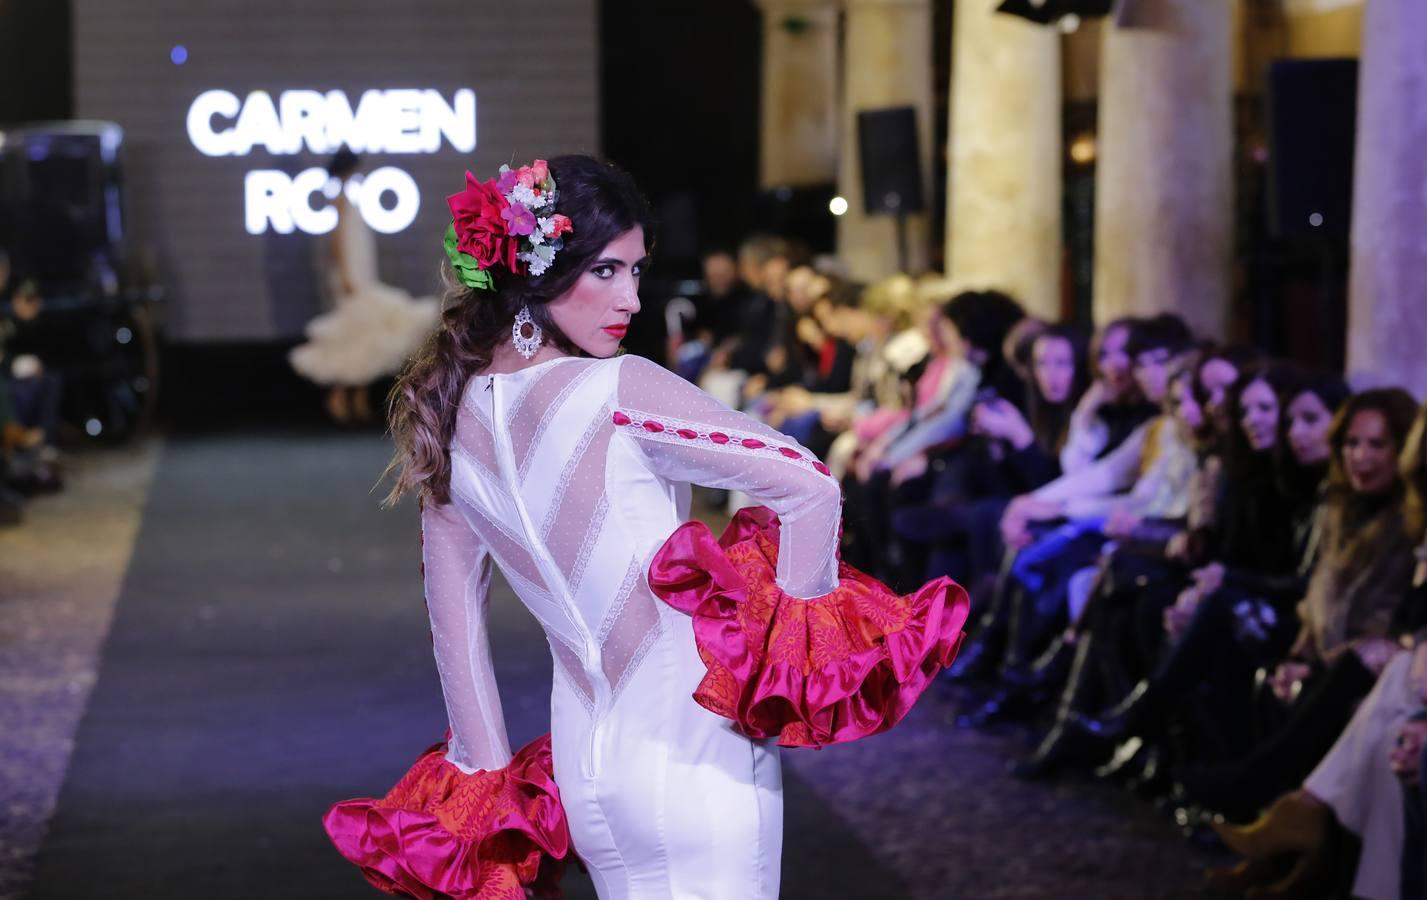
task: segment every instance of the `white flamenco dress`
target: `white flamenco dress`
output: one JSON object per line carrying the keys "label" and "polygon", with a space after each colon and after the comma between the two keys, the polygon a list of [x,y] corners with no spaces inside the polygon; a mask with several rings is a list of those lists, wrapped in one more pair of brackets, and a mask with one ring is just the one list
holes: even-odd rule
{"label": "white flamenco dress", "polygon": [[[449,742],[432,749],[385,800],[351,800],[334,807],[324,823],[338,848],[384,891],[414,897],[520,897],[541,864],[572,849],[588,870],[601,898],[698,898],[748,900],[778,897],[783,830],[778,733],[786,746],[831,743],[889,728],[955,651],[966,616],[965,593],[944,578],[906,599],[878,593],[874,582],[837,562],[841,491],[822,463],[783,435],[726,407],[679,377],[640,357],[568,358],[470,381],[459,410],[451,454],[450,504],[423,508],[424,573],[435,651],[450,723]],[[553,656],[552,733],[511,756],[490,658],[485,622],[492,563],[544,627]],[[746,541],[720,548],[698,522],[685,525],[689,482],[743,491],[777,512],[782,533],[768,541],[771,513],[744,520]],[[779,643],[798,644],[805,664],[778,668]],[[763,652],[757,638],[768,623],[766,664],[756,673],[739,668]],[[817,658],[830,653],[834,672],[819,672]]]}
{"label": "white flamenco dress", "polygon": [[328,267],[327,278],[333,309],[313,319],[306,328],[307,342],[293,349],[289,357],[292,367],[306,378],[321,385],[360,387],[386,376],[396,374],[438,324],[440,309],[436,298],[412,298],[408,293],[379,281],[375,236],[357,209],[344,200],[338,200],[338,223],[330,238],[337,244],[336,263]]}

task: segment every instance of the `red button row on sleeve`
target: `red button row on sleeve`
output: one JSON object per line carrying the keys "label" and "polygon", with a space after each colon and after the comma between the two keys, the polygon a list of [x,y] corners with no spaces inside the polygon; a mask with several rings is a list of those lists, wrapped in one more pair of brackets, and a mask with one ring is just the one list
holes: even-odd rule
{"label": "red button row on sleeve", "polygon": [[[803,459],[803,455],[796,450],[786,447],[776,447],[768,448],[767,444],[755,438],[745,438],[737,441],[742,446],[749,449],[774,449],[788,459]],[[654,420],[645,420],[640,424],[643,429],[652,433],[660,433],[666,430],[663,424]],[[612,422],[618,426],[630,425],[634,421],[622,411],[615,410],[612,415]],[[710,432],[708,437],[711,442],[724,446],[734,439],[722,432]],[[699,432],[686,428],[680,428],[674,432],[682,438],[691,440],[699,437]],[[820,461],[812,460],[811,464],[815,470],[824,475],[830,475],[830,469]]]}

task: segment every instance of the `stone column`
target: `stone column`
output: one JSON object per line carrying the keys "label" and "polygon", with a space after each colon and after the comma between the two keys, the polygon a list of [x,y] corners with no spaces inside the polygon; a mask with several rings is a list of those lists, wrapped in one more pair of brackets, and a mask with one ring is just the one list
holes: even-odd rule
{"label": "stone column", "polygon": [[1357,57],[1361,43],[1364,8],[1364,0],[1284,0],[1282,5],[1286,36],[1286,55],[1295,58],[1322,57]]}
{"label": "stone column", "polygon": [[946,245],[947,275],[957,287],[997,287],[1017,296],[1031,314],[1054,321],[1061,315],[1062,227],[1061,37],[1059,30],[994,12],[999,0],[956,0],[953,32]]}
{"label": "stone column", "polygon": [[[859,165],[856,119],[857,111],[899,106],[916,108],[925,208],[931,187],[932,44],[930,0],[847,0],[844,55],[844,90],[838,172],[839,193],[848,200],[848,211],[838,220],[838,253],[853,279],[869,281],[893,274],[899,269],[895,222],[891,216],[865,216]],[[925,271],[929,257],[929,224],[927,214],[908,216],[907,233],[911,271]]]}
{"label": "stone column", "polygon": [[1196,332],[1208,337],[1224,338],[1230,295],[1233,220],[1232,201],[1232,0],[1136,0],[1131,27],[1105,28],[1099,110],[1094,308],[1097,323],[1121,316],[1173,312],[1183,316]]}
{"label": "stone column", "polygon": [[1347,370],[1360,386],[1368,383],[1402,385],[1421,398],[1427,394],[1427,242],[1427,76],[1427,53],[1423,52],[1423,36],[1427,34],[1427,5],[1420,0],[1369,0],[1363,23],[1363,48],[1359,83],[1348,325]]}
{"label": "stone column", "polygon": [[834,0],[757,0],[764,22],[760,151],[760,185],[764,190],[776,187],[824,184],[837,180],[838,73],[837,60],[838,3]]}

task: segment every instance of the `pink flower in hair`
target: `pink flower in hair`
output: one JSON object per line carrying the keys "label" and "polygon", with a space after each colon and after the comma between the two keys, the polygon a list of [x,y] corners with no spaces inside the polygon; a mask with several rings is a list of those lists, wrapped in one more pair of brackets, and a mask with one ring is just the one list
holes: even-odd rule
{"label": "pink flower in hair", "polygon": [[533,169],[528,166],[522,166],[517,172],[517,179],[520,184],[528,188],[534,188],[537,183]]}
{"label": "pink flower in hair", "polygon": [[549,176],[548,165],[547,161],[542,159],[537,159],[532,163],[531,168],[534,178],[535,184],[543,184]]}
{"label": "pink flower in hair", "polygon": [[503,166],[497,181],[497,188],[502,195],[508,195],[518,182],[517,172]]}
{"label": "pink flower in hair", "polygon": [[567,216],[560,214],[556,214],[550,217],[551,227],[548,236],[552,238],[560,236],[562,234],[573,231],[572,221]]}
{"label": "pink flower in hair", "polygon": [[528,236],[533,232],[536,226],[536,217],[530,210],[520,203],[512,203],[500,213],[507,224],[507,230],[511,235]]}

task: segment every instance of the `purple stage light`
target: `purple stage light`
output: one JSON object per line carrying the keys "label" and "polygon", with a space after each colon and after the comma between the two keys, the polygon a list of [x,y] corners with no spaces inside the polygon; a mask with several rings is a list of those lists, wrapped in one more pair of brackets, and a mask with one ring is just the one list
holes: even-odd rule
{"label": "purple stage light", "polygon": [[188,52],[185,46],[180,44],[173,47],[170,52],[170,58],[173,64],[178,65],[182,65],[188,60]]}

